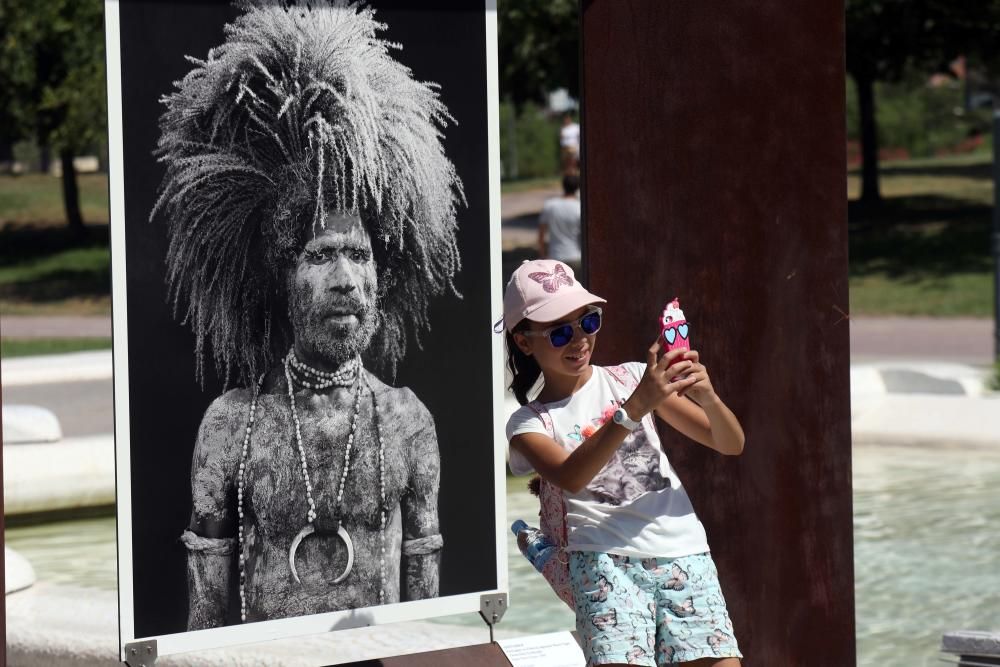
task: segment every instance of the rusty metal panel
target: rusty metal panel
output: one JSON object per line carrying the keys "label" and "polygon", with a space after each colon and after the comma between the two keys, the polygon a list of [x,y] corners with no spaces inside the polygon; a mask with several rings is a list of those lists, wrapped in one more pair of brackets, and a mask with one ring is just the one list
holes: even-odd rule
{"label": "rusty metal panel", "polygon": [[665,445],[706,525],[747,666],[800,665],[842,667],[855,664],[855,641],[851,479],[844,93],[843,6],[839,0],[762,0],[721,3],[585,0],[582,6],[582,56],[585,252],[590,288],[610,301],[596,354],[602,364],[640,358],[659,331],[654,321],[666,299],[679,296],[717,391],[740,418],[748,437],[744,455],[724,458],[664,431]]}

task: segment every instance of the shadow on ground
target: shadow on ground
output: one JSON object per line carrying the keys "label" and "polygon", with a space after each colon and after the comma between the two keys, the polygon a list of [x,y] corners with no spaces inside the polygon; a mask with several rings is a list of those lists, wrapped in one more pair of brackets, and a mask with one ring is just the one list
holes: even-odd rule
{"label": "shadow on ground", "polygon": [[990,253],[991,207],[974,201],[938,195],[918,195],[885,199],[881,205],[872,208],[853,200],[848,205],[850,270],[852,276],[861,276],[882,272],[890,277],[935,277],[952,274],[991,271],[993,265]]}
{"label": "shadow on ground", "polygon": [[67,228],[42,228],[31,226],[8,226],[0,230],[0,299],[5,301],[41,304],[72,299],[96,299],[110,295],[110,263],[108,259],[109,229],[107,225],[88,226],[86,234],[82,239]]}
{"label": "shadow on ground", "polygon": [[539,215],[536,213],[532,213],[513,217],[504,218],[502,224],[504,228],[529,230],[537,232],[539,224]]}
{"label": "shadow on ground", "polygon": [[23,263],[29,260],[45,257],[67,250],[90,247],[109,247],[109,225],[87,225],[85,235],[82,239],[67,227],[41,227],[33,225],[16,225],[8,224],[0,229],[0,268]]}
{"label": "shadow on ground", "polygon": [[988,161],[974,164],[958,164],[954,165],[942,164],[932,164],[916,166],[900,164],[891,164],[879,168],[881,176],[918,176],[963,178],[988,180],[992,178],[992,163]]}

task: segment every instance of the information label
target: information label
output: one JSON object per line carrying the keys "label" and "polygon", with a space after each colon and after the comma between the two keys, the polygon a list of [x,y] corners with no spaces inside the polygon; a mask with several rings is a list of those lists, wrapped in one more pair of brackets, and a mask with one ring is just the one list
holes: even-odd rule
{"label": "information label", "polygon": [[567,631],[502,640],[498,643],[513,667],[582,667],[586,664],[582,651],[571,633]]}

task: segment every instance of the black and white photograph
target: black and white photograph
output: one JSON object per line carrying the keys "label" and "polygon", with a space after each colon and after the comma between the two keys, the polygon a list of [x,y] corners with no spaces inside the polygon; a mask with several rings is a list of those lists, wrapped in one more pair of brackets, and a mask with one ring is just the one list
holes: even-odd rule
{"label": "black and white photograph", "polygon": [[499,344],[491,329],[499,288],[498,149],[496,144],[495,3],[454,0],[436,2],[223,0],[202,3],[122,0],[107,3],[111,169],[113,298],[121,643],[158,637],[160,655],[269,638],[479,610],[479,594],[506,590],[502,515],[503,454],[495,426],[500,384]]}

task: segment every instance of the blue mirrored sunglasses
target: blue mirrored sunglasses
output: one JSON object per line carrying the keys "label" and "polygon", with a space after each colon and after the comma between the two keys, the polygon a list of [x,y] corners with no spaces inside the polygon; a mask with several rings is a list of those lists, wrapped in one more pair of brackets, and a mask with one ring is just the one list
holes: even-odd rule
{"label": "blue mirrored sunglasses", "polygon": [[548,338],[552,346],[556,348],[564,347],[572,341],[575,329],[579,328],[584,334],[590,335],[598,333],[602,323],[602,310],[598,307],[593,307],[575,321],[563,323],[541,330],[526,330],[520,333],[529,336],[543,336]]}

